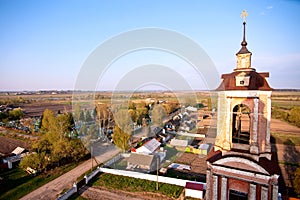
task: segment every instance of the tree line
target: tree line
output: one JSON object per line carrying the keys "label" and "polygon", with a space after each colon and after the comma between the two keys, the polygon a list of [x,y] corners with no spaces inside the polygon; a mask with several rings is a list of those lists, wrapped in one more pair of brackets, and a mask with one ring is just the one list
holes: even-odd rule
{"label": "tree line", "polygon": [[[115,145],[121,149],[122,151],[126,151],[129,147],[129,143],[131,135],[137,126],[139,126],[147,128],[150,121],[154,125],[162,127],[163,125],[163,120],[166,116],[180,108],[180,106],[177,102],[159,103],[158,101],[149,103],[147,103],[144,101],[129,101],[127,105],[121,103],[114,105],[110,105],[106,103],[96,103],[95,108],[92,110],[83,109],[79,104],[75,104],[74,109],[74,120],[80,123],[79,131],[79,135],[84,137],[84,142],[88,147],[90,139],[96,139],[99,137],[110,137]],[[109,135],[108,130],[112,131],[112,135]]]}
{"label": "tree line", "polygon": [[282,109],[278,106],[274,106],[272,109],[272,117],[276,119],[280,119],[281,120],[289,123],[294,125],[298,127],[300,127],[300,106],[295,106],[290,109],[291,110],[286,110]]}
{"label": "tree line", "polygon": [[11,110],[5,110],[7,111],[0,112],[0,122],[6,123],[11,120],[20,120],[24,115],[24,114],[21,108],[15,108]]}
{"label": "tree line", "polygon": [[73,130],[74,124],[73,117],[71,113],[55,114],[53,111],[46,109],[43,114],[41,128],[41,138],[38,140],[33,142],[31,149],[34,153],[27,156],[22,159],[19,166],[24,169],[30,167],[39,171],[46,171],[53,168],[67,163],[74,162],[78,161],[88,154],[80,139],[70,137],[69,133]]}

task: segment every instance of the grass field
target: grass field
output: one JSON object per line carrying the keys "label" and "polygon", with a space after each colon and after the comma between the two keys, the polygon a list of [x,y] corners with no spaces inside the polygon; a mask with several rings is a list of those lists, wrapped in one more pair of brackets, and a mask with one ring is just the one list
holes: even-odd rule
{"label": "grass field", "polygon": [[47,183],[63,174],[77,166],[78,163],[74,163],[58,168],[54,168],[56,169],[46,172],[48,173],[43,173],[36,176],[28,175],[26,172],[19,168],[16,168],[3,172],[0,173],[0,177],[3,179],[0,182],[0,199],[6,200],[10,200],[19,199],[25,195]]}
{"label": "grass field", "polygon": [[145,180],[132,178],[132,177],[119,176],[110,174],[101,174],[100,176],[93,181],[90,185],[93,186],[101,186],[105,187],[109,189],[118,190],[124,190],[128,192],[149,192],[160,193],[169,197],[174,198],[178,198],[182,192],[183,191],[183,187],[163,183],[159,183],[158,191],[157,189],[156,191],[156,182]]}
{"label": "grass field", "polygon": [[283,144],[287,145],[300,146],[300,139],[299,135],[291,134],[275,133],[271,133],[271,134],[275,139],[277,144]]}
{"label": "grass field", "polygon": [[289,109],[293,107],[294,106],[300,106],[300,92],[296,91],[274,91],[272,94],[271,101],[272,99],[272,106],[277,106],[284,109]]}

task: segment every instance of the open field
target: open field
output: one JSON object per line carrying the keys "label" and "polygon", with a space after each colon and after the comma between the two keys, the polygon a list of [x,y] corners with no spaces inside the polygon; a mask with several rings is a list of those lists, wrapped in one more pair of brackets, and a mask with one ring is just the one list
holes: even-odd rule
{"label": "open field", "polygon": [[[41,113],[43,108],[47,108],[52,109],[55,111],[64,111],[64,109],[70,110],[72,103],[72,98],[73,94],[72,91],[67,91],[69,92],[54,94],[50,93],[44,94],[12,94],[8,95],[5,93],[0,93],[0,104],[8,102],[17,106],[24,107],[25,111],[27,108],[28,115],[35,115]],[[196,95],[198,101],[204,101],[208,98],[216,96],[214,92],[205,91],[191,92],[186,91],[164,92],[160,91],[156,92],[154,91],[152,92],[138,92],[134,93],[128,92],[120,92],[116,93],[110,92],[104,92],[86,93],[88,92],[77,93],[76,96],[84,105],[85,100],[86,101],[94,100],[100,102],[107,103],[111,103],[111,99],[112,95],[117,98],[124,99],[137,100],[151,98],[159,100],[176,101],[181,98],[188,97]],[[300,91],[273,91],[272,96],[272,105],[276,105],[278,106],[285,107],[300,106]]]}
{"label": "open field", "polygon": [[50,103],[47,102],[43,103],[37,103],[23,104],[19,106],[24,110],[25,114],[25,117],[37,117],[41,116],[45,109],[48,109],[54,111],[55,113],[62,112],[60,113],[66,112],[70,112],[72,109],[72,105],[71,105],[68,103],[64,104],[60,103]]}
{"label": "open field", "polygon": [[272,106],[278,106],[284,108],[290,108],[294,106],[300,106],[300,91],[275,91],[273,92],[272,93]]}

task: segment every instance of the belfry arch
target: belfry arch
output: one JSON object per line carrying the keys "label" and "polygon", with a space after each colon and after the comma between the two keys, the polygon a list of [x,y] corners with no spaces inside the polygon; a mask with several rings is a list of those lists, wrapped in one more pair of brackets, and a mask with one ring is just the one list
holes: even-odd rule
{"label": "belfry arch", "polygon": [[235,106],[234,107],[232,111],[232,143],[247,144],[249,144],[250,136],[251,120],[250,116],[251,112],[250,108],[246,105],[244,104],[239,104]]}

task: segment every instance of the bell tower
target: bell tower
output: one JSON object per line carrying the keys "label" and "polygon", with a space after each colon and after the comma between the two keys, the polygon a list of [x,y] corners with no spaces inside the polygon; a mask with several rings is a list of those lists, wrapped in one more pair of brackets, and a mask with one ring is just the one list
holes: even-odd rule
{"label": "bell tower", "polygon": [[243,38],[241,44],[241,48],[236,55],[237,60],[235,69],[229,74],[223,74],[221,85],[217,88],[218,98],[217,134],[214,146],[214,150],[209,154],[207,161],[207,199],[234,199],[241,196],[245,199],[276,199],[278,194],[278,188],[277,184],[278,176],[271,167],[273,162],[271,149],[270,136],[271,104],[271,97],[272,89],[269,85],[267,79],[270,76],[268,72],[259,73],[251,66],[251,59],[252,53],[247,49],[246,34],[246,22],[247,12],[243,10],[242,15],[243,21]]}
{"label": "bell tower", "polygon": [[258,161],[261,156],[270,159],[271,154],[270,133],[271,107],[271,94],[272,90],[267,81],[270,73],[257,73],[255,68],[251,67],[251,59],[252,53],[247,49],[246,34],[246,23],[245,18],[247,14],[244,10],[242,14],[244,16],[243,27],[243,39],[241,43],[241,48],[237,54],[237,63],[235,68],[231,74],[222,74],[222,82],[218,89],[218,108],[219,112],[218,119],[218,125],[217,136],[215,144],[215,150],[219,150],[223,152],[223,154],[238,154],[242,151],[244,156],[248,156]]}

